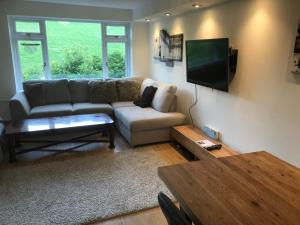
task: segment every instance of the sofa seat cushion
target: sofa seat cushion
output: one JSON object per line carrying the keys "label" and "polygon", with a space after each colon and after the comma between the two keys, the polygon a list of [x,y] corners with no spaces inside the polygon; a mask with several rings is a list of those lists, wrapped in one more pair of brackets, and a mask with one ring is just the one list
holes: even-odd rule
{"label": "sofa seat cushion", "polygon": [[170,127],[184,124],[186,119],[185,115],[175,112],[166,113],[162,113],[151,108],[141,108],[137,106],[132,107],[123,107],[115,108],[115,117],[128,129],[135,132],[140,131],[159,129],[166,128]]}
{"label": "sofa seat cushion", "polygon": [[53,104],[49,105],[33,107],[30,112],[29,117],[32,118],[50,117],[59,116],[71,115],[72,113],[72,105],[70,104]]}
{"label": "sofa seat cushion", "polygon": [[105,113],[109,115],[111,115],[113,114],[113,110],[112,106],[108,104],[104,104],[84,103],[77,103],[73,104],[73,114],[84,114],[101,113]]}
{"label": "sofa seat cushion", "polygon": [[112,105],[113,108],[126,107],[131,107],[136,105],[131,101],[121,101],[119,102],[113,102]]}

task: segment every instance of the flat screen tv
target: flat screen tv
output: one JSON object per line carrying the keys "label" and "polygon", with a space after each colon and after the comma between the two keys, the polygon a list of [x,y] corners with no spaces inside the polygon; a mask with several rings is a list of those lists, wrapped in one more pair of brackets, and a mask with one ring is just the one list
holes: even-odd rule
{"label": "flat screen tv", "polygon": [[229,78],[229,38],[223,38],[221,39],[214,39],[196,40],[186,41],[186,54],[187,82],[188,82],[205,86],[215,89],[228,92]]}

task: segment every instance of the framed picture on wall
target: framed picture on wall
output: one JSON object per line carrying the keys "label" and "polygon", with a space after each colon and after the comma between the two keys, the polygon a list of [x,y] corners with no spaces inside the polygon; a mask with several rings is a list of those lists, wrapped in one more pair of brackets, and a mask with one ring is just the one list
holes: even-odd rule
{"label": "framed picture on wall", "polygon": [[170,47],[172,54],[172,59],[175,61],[182,61],[183,41],[183,34],[180,34],[176,35],[172,35],[170,39]]}
{"label": "framed picture on wall", "polygon": [[169,35],[169,33],[165,30],[160,30],[159,38],[155,38],[154,45],[155,49],[154,50],[154,58],[166,63],[167,66],[172,67],[174,66],[174,61],[177,61],[182,62],[183,60],[183,56],[182,58],[183,52],[183,41],[184,39],[183,34]]}

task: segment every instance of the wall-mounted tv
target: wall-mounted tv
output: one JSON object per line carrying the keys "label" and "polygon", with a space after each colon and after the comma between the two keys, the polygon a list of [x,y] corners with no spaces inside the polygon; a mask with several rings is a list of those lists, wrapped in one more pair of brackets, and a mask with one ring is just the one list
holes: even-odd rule
{"label": "wall-mounted tv", "polygon": [[229,38],[223,38],[221,39],[214,39],[196,40],[186,41],[186,54],[187,82],[193,83],[228,92],[229,80]]}

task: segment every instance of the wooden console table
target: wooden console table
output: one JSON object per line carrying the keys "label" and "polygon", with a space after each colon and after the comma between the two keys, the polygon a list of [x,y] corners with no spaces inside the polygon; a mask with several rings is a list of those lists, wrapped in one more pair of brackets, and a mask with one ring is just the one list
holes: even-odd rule
{"label": "wooden console table", "polygon": [[[189,125],[185,125],[183,126],[176,126],[171,128],[171,136],[172,140],[177,142],[184,147],[200,160],[205,159],[209,159],[230,156],[236,155],[239,153],[220,142],[214,140],[210,138],[206,135],[199,129],[197,128],[193,128],[193,127]],[[195,142],[201,140],[202,140],[205,139],[209,140],[214,143],[218,143],[222,144],[222,148],[218,150],[208,151],[200,146],[200,145]]]}

